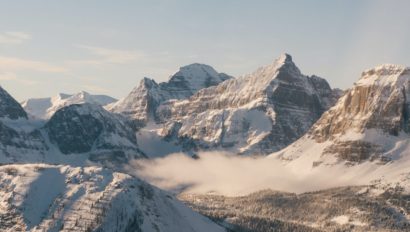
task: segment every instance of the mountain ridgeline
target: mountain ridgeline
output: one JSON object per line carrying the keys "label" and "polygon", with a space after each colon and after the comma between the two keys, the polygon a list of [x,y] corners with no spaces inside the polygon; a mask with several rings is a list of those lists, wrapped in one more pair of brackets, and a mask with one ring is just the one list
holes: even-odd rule
{"label": "mountain ridgeline", "polygon": [[[253,73],[237,78],[216,71],[210,66],[196,63],[182,67],[166,82],[157,84],[153,79],[145,78],[125,98],[118,101],[107,96],[93,95],[83,92],[73,95],[61,94],[54,98],[34,99],[25,100],[22,104],[35,119],[45,120],[42,125],[32,124],[32,131],[20,131],[6,124],[2,125],[4,131],[2,144],[7,144],[7,155],[1,158],[6,161],[16,160],[12,153],[21,153],[22,146],[28,149],[34,145],[39,160],[46,160],[56,152],[61,155],[78,154],[86,154],[85,159],[117,161],[124,162],[129,159],[148,156],[138,143],[136,132],[151,128],[156,137],[163,142],[179,148],[183,152],[193,153],[203,150],[221,149],[240,154],[267,154],[280,150],[304,135],[322,114],[335,103],[341,94],[340,90],[332,89],[326,81],[320,77],[303,75],[294,63],[290,55],[283,54],[271,64],[260,68]],[[12,120],[23,118],[28,125],[31,121],[24,110],[6,91],[1,90],[0,114]],[[15,143],[13,138],[19,138],[24,143]]]}
{"label": "mountain ridgeline", "polygon": [[232,152],[243,154],[268,154],[283,148],[305,134],[316,120],[330,107],[336,102],[342,91],[331,89],[327,81],[319,77],[303,75],[293,62],[289,54],[284,54],[271,64],[260,68],[251,74],[225,81],[218,85],[200,90],[187,100],[167,102],[158,107],[156,114],[159,121],[165,125],[159,133],[168,140],[183,146],[184,150],[194,150],[225,149]]}

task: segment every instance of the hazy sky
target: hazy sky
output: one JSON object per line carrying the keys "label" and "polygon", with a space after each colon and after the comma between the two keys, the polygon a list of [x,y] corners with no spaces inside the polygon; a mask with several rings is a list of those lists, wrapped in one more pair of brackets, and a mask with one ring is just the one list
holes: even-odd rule
{"label": "hazy sky", "polygon": [[236,76],[251,72],[258,67],[270,63],[283,52],[290,53],[302,72],[309,75],[314,74],[324,77],[335,87],[347,88],[358,78],[363,70],[382,63],[393,63],[410,65],[410,1],[346,0],[342,1],[316,0],[284,1],[198,0],[128,1],[80,0],[52,1],[0,1],[0,84],[19,100],[31,97],[51,96],[60,92],[71,93],[83,90],[95,93],[107,94],[119,98],[125,96],[145,75],[163,82],[181,66],[195,62],[206,63],[218,70]]}

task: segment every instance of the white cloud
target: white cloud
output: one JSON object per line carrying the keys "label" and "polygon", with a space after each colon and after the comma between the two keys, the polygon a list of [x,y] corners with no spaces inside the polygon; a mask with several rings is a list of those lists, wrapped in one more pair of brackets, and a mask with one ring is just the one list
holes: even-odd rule
{"label": "white cloud", "polygon": [[0,56],[0,71],[31,70],[35,71],[48,72],[63,72],[67,71],[65,67],[53,65],[46,62],[36,61],[18,58]]}
{"label": "white cloud", "polygon": [[93,46],[83,45],[74,45],[77,47],[82,48],[87,50],[98,57],[97,59],[82,60],[74,61],[70,61],[70,63],[79,64],[101,64],[108,63],[119,64],[132,62],[141,59],[145,56],[142,52],[131,51],[125,50],[111,49]]}
{"label": "white cloud", "polygon": [[0,33],[0,44],[20,44],[26,41],[31,39],[31,35],[24,32],[12,31],[10,32],[6,32]]}
{"label": "white cloud", "polygon": [[370,174],[361,178],[357,178],[357,171],[353,169],[351,173],[356,173],[352,179],[343,165],[338,167],[329,167],[325,166],[318,170],[306,174],[302,174],[286,166],[283,161],[269,157],[250,157],[218,152],[205,152],[198,154],[199,159],[193,159],[183,154],[174,154],[162,158],[143,160],[138,160],[131,162],[126,170],[130,173],[137,175],[154,185],[166,190],[178,192],[182,191],[196,193],[206,193],[213,192],[225,195],[243,195],[265,189],[269,189],[299,193],[324,189],[340,186],[359,185],[369,183],[369,177],[376,178]]}

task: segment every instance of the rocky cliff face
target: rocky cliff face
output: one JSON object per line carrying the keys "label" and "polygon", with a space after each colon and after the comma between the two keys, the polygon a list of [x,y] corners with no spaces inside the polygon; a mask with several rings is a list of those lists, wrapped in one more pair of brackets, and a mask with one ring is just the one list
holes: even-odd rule
{"label": "rocky cliff face", "polygon": [[185,150],[218,149],[228,149],[235,152],[247,154],[254,153],[266,154],[281,149],[302,136],[321,115],[326,110],[335,103],[339,96],[339,91],[332,90],[325,80],[316,76],[304,76],[293,62],[290,55],[284,54],[271,64],[260,68],[253,73],[236,79],[231,79],[223,82],[218,85],[200,90],[187,100],[171,101],[165,103],[158,107],[156,114],[159,121],[165,124],[160,133],[168,140],[182,145]]}
{"label": "rocky cliff face", "polygon": [[[384,150],[382,145],[378,144],[369,134],[369,130],[377,131],[373,133],[395,136],[409,133],[409,114],[410,106],[408,100],[410,93],[410,69],[405,67],[394,65],[383,65],[363,72],[360,79],[340,100],[337,105],[324,114],[322,118],[315,124],[309,133],[316,141],[321,142],[328,140],[334,141],[331,147],[327,148],[327,153],[331,153],[338,154],[341,159],[352,161],[360,161],[368,159],[372,157],[380,157]],[[362,135],[356,138],[347,135],[351,133]]]}
{"label": "rocky cliff face", "polygon": [[142,124],[148,121],[149,118],[154,118],[154,113],[156,108],[161,102],[165,101],[166,97],[160,89],[159,85],[153,80],[145,77],[136,88],[134,88],[128,96],[120,100],[116,103],[108,107],[111,112],[118,113],[124,115],[129,118],[136,120],[142,123]]}
{"label": "rocky cliff face", "polygon": [[379,129],[388,134],[393,135],[397,135],[401,132],[409,132],[409,105],[408,98],[410,95],[410,69],[395,65],[383,65],[363,72],[361,79],[341,98],[337,105],[324,114],[323,116],[313,128],[310,133],[314,135],[316,139],[321,140],[328,139],[336,135],[343,134],[352,129],[357,132],[362,132],[366,129]]}
{"label": "rocky cliff face", "polygon": [[[382,65],[363,72],[361,78],[339,100],[335,105],[326,112],[322,116],[312,127],[305,137],[280,153],[281,158],[292,160],[300,158],[300,160],[312,158],[316,164],[325,163],[345,162],[353,164],[361,163],[365,161],[375,161],[383,163],[396,159],[401,159],[405,153],[409,132],[409,114],[410,106],[408,101],[410,94],[410,69],[402,66],[394,65]],[[311,152],[300,150],[307,146],[308,143]]]}
{"label": "rocky cliff face", "polygon": [[12,97],[0,86],[0,118],[4,118],[5,117],[10,119],[27,118],[27,114],[17,101]]}
{"label": "rocky cliff face", "polygon": [[112,114],[103,109],[102,107],[90,104],[83,104],[79,105],[73,105],[63,108],[55,113],[51,119],[47,123],[44,128],[51,142],[57,145],[61,152],[65,154],[78,153],[87,153],[89,152],[96,153],[94,159],[104,159],[98,156],[102,152],[106,151],[107,155],[111,155],[113,159],[126,159],[126,154],[132,153],[136,157],[142,156],[138,148],[135,133],[135,129],[130,122],[121,116]]}
{"label": "rocky cliff face", "polygon": [[20,162],[24,160],[27,162],[34,160],[36,160],[47,152],[48,148],[40,132],[35,130],[33,131],[20,131],[15,129],[11,127],[6,123],[0,122],[0,163]]}
{"label": "rocky cliff face", "polygon": [[48,149],[39,131],[30,130],[25,128],[28,123],[27,118],[27,114],[17,101],[4,90],[0,86],[0,163],[7,162],[13,162],[22,159],[21,157],[27,157],[27,161],[32,160],[30,159],[45,153],[44,152]]}
{"label": "rocky cliff face", "polygon": [[163,102],[174,99],[185,99],[193,95],[201,89],[216,85],[232,77],[225,74],[216,72],[211,66],[196,63],[179,68],[181,69],[171,77],[168,82],[157,83],[153,80],[145,77],[136,88],[134,88],[128,96],[107,108],[111,111],[117,113],[122,114],[132,119],[145,123],[150,119],[156,120],[155,110]]}

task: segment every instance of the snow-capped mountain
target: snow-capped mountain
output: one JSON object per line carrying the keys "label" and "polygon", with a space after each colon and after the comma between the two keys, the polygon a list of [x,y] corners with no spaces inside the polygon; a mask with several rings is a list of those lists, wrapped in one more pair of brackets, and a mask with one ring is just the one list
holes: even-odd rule
{"label": "snow-capped mountain", "polygon": [[36,98],[25,100],[21,104],[27,113],[37,119],[48,119],[58,110],[62,108],[74,104],[89,103],[104,106],[116,102],[117,100],[111,97],[104,95],[92,95],[84,91],[71,95],[69,94],[59,94],[56,96],[48,98]]}
{"label": "snow-capped mountain", "polygon": [[216,85],[228,79],[233,78],[223,73],[219,73],[210,66],[208,65],[195,63],[180,68],[180,70],[170,77],[170,79],[166,82],[157,84],[154,80],[145,77],[138,86],[134,88],[128,96],[107,107],[110,111],[122,114],[139,121],[146,123],[149,118],[155,119],[155,110],[163,102],[174,99],[176,100],[188,98],[197,92],[201,89]]}
{"label": "snow-capped mountain", "polygon": [[260,68],[251,74],[225,81],[217,85],[199,91],[188,99],[176,101],[169,101],[160,105],[155,113],[158,119],[164,126],[157,130],[161,136],[172,143],[182,146],[184,150],[219,149],[227,149],[234,152],[246,154],[258,153],[267,154],[285,147],[305,134],[310,127],[327,109],[333,105],[340,95],[340,90],[332,90],[326,80],[316,76],[309,76],[303,75],[293,62],[291,56],[287,54],[283,54],[271,64]]}
{"label": "snow-capped mountain", "polygon": [[226,231],[208,219],[194,212],[179,202],[172,196],[162,191],[126,174],[114,172],[98,167],[74,167],[61,165],[57,166],[41,164],[27,164],[23,165],[5,165],[0,167],[0,230],[5,232],[20,231],[116,231],[143,231],[172,232],[177,231],[190,232]]}

